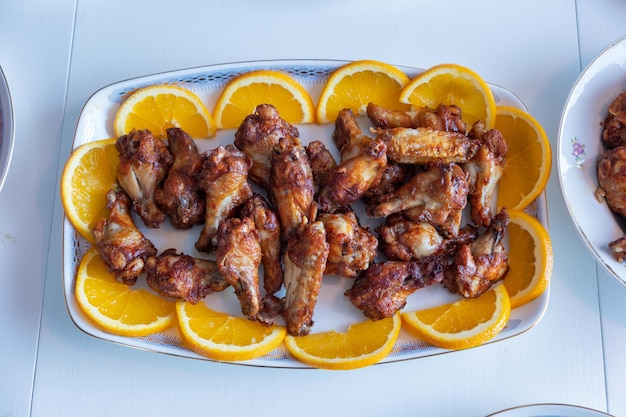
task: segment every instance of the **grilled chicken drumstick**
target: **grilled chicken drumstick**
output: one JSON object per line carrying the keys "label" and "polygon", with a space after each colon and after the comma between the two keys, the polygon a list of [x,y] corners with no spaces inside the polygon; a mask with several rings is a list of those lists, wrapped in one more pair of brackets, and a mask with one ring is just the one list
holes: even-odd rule
{"label": "grilled chicken drumstick", "polygon": [[156,228],[163,222],[165,215],[154,201],[155,192],[165,178],[173,159],[165,144],[159,139],[154,137],[149,130],[133,130],[128,134],[119,137],[116,142],[116,148],[121,156],[117,169],[117,179],[120,186],[128,195],[132,201],[133,207],[147,227]]}
{"label": "grilled chicken drumstick", "polygon": [[107,268],[119,282],[130,285],[135,284],[137,278],[144,270],[144,263],[148,257],[156,255],[157,251],[153,244],[146,238],[136,226],[130,214],[130,199],[123,191],[110,190],[106,195],[107,207],[110,211],[109,216],[99,220],[92,229],[99,252]]}

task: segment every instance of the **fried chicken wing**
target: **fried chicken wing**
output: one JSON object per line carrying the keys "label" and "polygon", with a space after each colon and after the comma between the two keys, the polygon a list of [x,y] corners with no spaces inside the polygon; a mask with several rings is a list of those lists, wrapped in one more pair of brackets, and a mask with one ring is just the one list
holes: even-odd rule
{"label": "fried chicken wing", "polygon": [[381,178],[377,185],[372,186],[366,191],[362,197],[365,202],[370,205],[377,203],[380,197],[395,191],[405,182],[408,175],[406,167],[400,164],[399,164],[388,161],[384,168],[383,167]]}
{"label": "fried chicken wing", "polygon": [[395,213],[403,213],[413,221],[430,223],[435,226],[443,226],[452,219],[460,219],[460,212],[466,206],[469,187],[465,178],[465,174],[457,164],[435,164],[416,174],[404,185],[395,192],[380,197],[377,204],[365,206],[368,214],[374,217],[385,217]]}
{"label": "fried chicken wing", "polygon": [[285,271],[284,276],[286,293],[284,300],[284,315],[287,325],[287,330],[291,335],[298,336],[309,334],[313,325],[313,314],[320,291],[323,273],[329,252],[324,225],[320,220],[308,224],[301,233],[288,241],[284,258]]}
{"label": "fried chicken wing", "polygon": [[165,178],[173,159],[165,144],[159,139],[154,137],[149,130],[133,130],[129,134],[121,136],[116,140],[116,148],[121,156],[117,169],[117,179],[120,186],[128,195],[133,203],[133,207],[147,227],[156,229],[163,221],[165,216],[154,200],[155,193],[160,184]]}
{"label": "fried chicken wing", "polygon": [[326,212],[332,212],[345,209],[360,198],[372,187],[377,186],[380,182],[387,162],[386,153],[386,145],[381,141],[370,141],[370,144],[357,155],[340,163],[333,171],[329,177],[326,186],[319,192],[318,201],[320,210]]}
{"label": "fried chicken wing", "polygon": [[423,222],[414,222],[399,214],[393,214],[387,218],[384,224],[377,226],[375,230],[380,235],[380,248],[389,260],[408,261],[421,259],[430,256],[453,251],[457,245],[470,243],[478,236],[475,228],[469,225],[463,228],[459,234],[455,237],[448,239],[441,235],[433,225]]}
{"label": "fried chicken wing", "polygon": [[454,261],[445,271],[444,285],[452,292],[467,298],[477,297],[485,292],[496,282],[504,277],[508,271],[508,256],[502,241],[508,229],[509,217],[504,208],[494,218],[489,227],[470,244],[461,245],[454,256]]}
{"label": "fried chicken wing", "polygon": [[217,244],[217,231],[221,222],[231,216],[237,207],[252,196],[252,189],[248,181],[248,174],[252,161],[242,152],[232,145],[218,147],[203,154],[203,163],[202,168],[197,177],[198,186],[205,192],[206,198],[205,222],[198,240],[195,245],[197,250],[203,252],[212,252]]}
{"label": "fried chicken wing", "polygon": [[134,285],[138,276],[144,271],[145,260],[149,257],[156,255],[157,251],[151,241],[146,238],[136,226],[130,214],[130,199],[123,191],[110,190],[106,195],[107,207],[110,211],[109,216],[99,219],[92,230],[98,250],[107,268],[119,282],[130,285]]}
{"label": "fried chicken wing", "polygon": [[202,167],[202,158],[198,152],[197,147],[191,136],[179,128],[168,128],[167,134],[169,150],[173,158],[173,163],[169,169],[167,176],[162,188],[156,189],[154,197],[156,203],[169,218],[172,225],[178,229],[188,229],[204,220],[205,212],[205,201],[204,194],[197,184],[195,177]]}
{"label": "fried chicken wing", "polygon": [[306,147],[306,152],[310,162],[315,190],[315,195],[317,195],[322,188],[328,183],[328,179],[335,168],[336,168],[337,164],[332,154],[321,141],[311,141]]}
{"label": "fried chicken wing", "polygon": [[261,306],[261,296],[259,286],[259,267],[261,263],[262,253],[258,235],[254,225],[254,221],[250,218],[236,218],[232,217],[220,223],[217,239],[216,261],[219,270],[227,281],[234,289],[241,306],[244,316],[251,320],[256,320]]}
{"label": "fried chicken wing", "polygon": [[463,170],[468,174],[469,194],[469,201],[471,208],[471,219],[474,225],[488,227],[492,218],[492,206],[498,183],[502,175],[505,164],[505,155],[507,151],[507,144],[501,133],[496,128],[484,132],[482,122],[478,122],[470,132],[470,136],[476,135],[482,143],[476,154],[467,162],[462,165]]}
{"label": "fried chicken wing", "polygon": [[443,278],[443,266],[440,257],[428,257],[421,260],[408,262],[390,261],[375,263],[357,277],[352,287],[344,292],[354,306],[363,311],[364,315],[371,320],[377,320],[392,316],[406,305],[407,297],[419,289],[441,282]]}
{"label": "fried chicken wing", "polygon": [[332,137],[340,153],[340,162],[351,159],[362,153],[365,149],[369,147],[373,139],[363,133],[352,110],[348,109],[344,109],[339,112],[335,122],[335,126]]}
{"label": "fried chicken wing", "polygon": [[331,214],[322,212],[317,219],[323,222],[326,233],[326,239],[329,245],[329,252],[325,270],[325,274],[334,274],[344,276],[350,278],[356,277],[360,272],[368,268],[375,258],[378,241],[374,235],[367,229],[360,226],[357,216],[353,212]]}
{"label": "fried chicken wing", "polygon": [[609,248],[615,260],[621,263],[626,259],[626,236],[623,236],[609,243]]}
{"label": "fried chicken wing", "polygon": [[181,299],[194,304],[211,293],[224,291],[229,285],[219,270],[215,261],[196,258],[182,253],[178,254],[174,248],[166,250],[157,256],[147,258],[145,266],[147,284],[156,292],[162,295]]}
{"label": "fried chicken wing", "polygon": [[236,132],[234,141],[235,145],[249,157],[253,162],[250,172],[250,179],[264,188],[268,189],[270,182],[272,160],[274,148],[278,143],[280,139],[289,139],[295,143],[299,143],[299,134],[298,129],[282,119],[274,106],[267,104],[262,104],[257,106],[254,113],[246,117]]}
{"label": "fried chicken wing", "polygon": [[374,126],[382,129],[393,128],[410,128],[425,127],[437,130],[466,134],[466,126],[461,117],[461,109],[457,106],[449,106],[441,104],[436,110],[426,108],[413,111],[396,111],[388,109],[374,103],[369,103],[367,107],[367,113],[368,117]]}
{"label": "fried chicken wing", "polygon": [[248,217],[253,220],[259,239],[262,256],[261,261],[264,269],[263,286],[265,293],[262,297],[260,310],[257,316],[257,320],[265,324],[271,324],[281,312],[282,304],[280,300],[275,294],[281,290],[283,283],[282,248],[280,238],[281,232],[278,214],[272,209],[267,201],[260,194],[255,194],[242,205],[240,217]]}
{"label": "fried chicken wing", "polygon": [[274,149],[274,155],[272,161],[272,172],[270,186],[270,198],[277,209],[281,225],[281,241],[286,241],[298,233],[310,222],[315,220],[317,213],[317,206],[314,200],[314,188],[313,175],[306,151],[302,146],[282,138]]}
{"label": "fried chicken wing", "polygon": [[480,142],[461,133],[433,129],[426,127],[418,127],[416,128],[406,128],[374,129],[376,136],[387,144],[387,157],[392,161],[400,163],[417,164],[450,163],[466,162],[474,156],[480,146]]}

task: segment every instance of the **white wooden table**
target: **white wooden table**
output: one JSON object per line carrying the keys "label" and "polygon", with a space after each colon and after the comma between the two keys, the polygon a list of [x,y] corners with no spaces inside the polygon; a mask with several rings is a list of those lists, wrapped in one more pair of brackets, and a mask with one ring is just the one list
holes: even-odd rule
{"label": "white wooden table", "polygon": [[86,416],[218,414],[237,415],[315,415],[482,416],[513,406],[545,402],[574,404],[626,416],[623,382],[626,369],[622,348],[626,341],[626,318],[622,311],[626,289],[600,270],[576,234],[564,204],[554,165],[547,193],[555,260],[549,305],[544,317],[533,329],[517,337],[470,350],[399,363],[380,365],[349,372],[256,368],[179,358],[131,349],[92,338],[76,328],[67,313],[62,291],[61,226],[63,213],[58,196],[58,177],[69,152],[80,109],[92,93],[113,82],[152,73],[211,64],[251,60],[311,58],[348,60],[370,58],[397,64],[425,68],[441,62],[456,62],[472,68],[489,81],[515,92],[542,124],[555,148],[561,111],[569,91],[585,64],[608,43],[625,34],[626,5],[620,0],[529,0],[522,2],[481,1],[430,2],[354,0],[306,2],[264,1],[199,2],[154,0],[151,4],[121,0],[48,2],[44,0],[0,1],[0,63],[8,79],[15,104],[16,141],[11,170],[0,196],[0,283],[6,298],[0,306],[0,416]]}

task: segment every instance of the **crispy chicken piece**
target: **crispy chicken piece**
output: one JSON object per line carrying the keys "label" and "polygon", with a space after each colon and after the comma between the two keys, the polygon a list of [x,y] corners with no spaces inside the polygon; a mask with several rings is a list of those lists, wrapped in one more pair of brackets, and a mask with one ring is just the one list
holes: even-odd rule
{"label": "crispy chicken piece", "polygon": [[356,277],[360,272],[368,268],[375,258],[378,241],[374,235],[367,229],[360,226],[357,216],[354,212],[332,214],[324,213],[319,215],[318,219],[324,223],[324,227],[326,231],[326,239],[329,245],[329,252],[325,270],[325,274],[334,274],[344,276],[350,278]]}
{"label": "crispy chicken piece", "polygon": [[298,234],[308,223],[315,220],[317,213],[317,206],[314,200],[314,188],[313,175],[308,157],[304,148],[300,145],[286,139],[281,139],[274,150],[270,188],[270,198],[277,209],[281,224],[281,241],[287,241],[293,236]]}
{"label": "crispy chicken piece", "polygon": [[457,245],[471,243],[477,236],[477,230],[470,225],[464,227],[456,237],[448,239],[441,235],[433,225],[423,222],[414,222],[399,214],[393,214],[386,219],[385,224],[377,226],[375,230],[380,235],[380,248],[389,260],[407,261],[416,260],[443,253],[453,253]]}
{"label": "crispy chicken piece", "polygon": [[146,259],[145,266],[147,284],[156,292],[162,295],[182,299],[193,304],[195,304],[211,293],[224,291],[229,285],[219,270],[215,261],[197,258],[182,253],[178,253],[172,248],[166,250],[158,256],[153,256]]}
{"label": "crispy chicken piece", "polygon": [[611,149],[626,145],[626,91],[623,91],[613,100],[609,106],[607,115],[604,121],[603,140],[610,150]]}
{"label": "crispy chicken piece", "polygon": [[262,256],[259,238],[252,219],[247,217],[242,219],[233,217],[220,222],[217,239],[216,261],[219,270],[227,281],[234,289],[241,306],[244,316],[251,320],[256,320],[261,307],[261,300],[258,271]]}
{"label": "crispy chicken piece", "polygon": [[383,140],[387,145],[387,157],[392,161],[400,163],[417,164],[450,163],[466,162],[474,156],[480,145],[480,141],[470,138],[462,133],[437,130],[426,127],[411,128],[374,129],[378,139]]}
{"label": "crispy chicken piece", "polygon": [[596,196],[604,200],[612,211],[622,216],[626,216],[626,146],[622,146],[606,151],[598,158],[598,167],[597,171],[598,177],[599,187],[596,192]]}
{"label": "crispy chicken piece", "polygon": [[485,131],[483,122],[477,122],[470,132],[470,136],[475,136],[481,141],[481,145],[474,157],[462,165],[463,170],[468,174],[469,192],[469,201],[471,208],[471,219],[474,225],[488,227],[492,218],[492,205],[497,187],[505,166],[505,155],[507,151],[507,144],[501,133],[496,129]]}
{"label": "crispy chicken piece", "polygon": [[163,222],[165,215],[154,201],[154,195],[161,182],[165,179],[168,170],[173,161],[172,157],[165,144],[159,139],[154,137],[149,130],[133,130],[128,134],[119,137],[116,142],[116,148],[121,156],[117,169],[117,179],[120,186],[128,195],[132,201],[133,207],[147,227],[156,228]]}
{"label": "crispy chicken piece", "polygon": [[349,205],[361,198],[371,187],[377,186],[380,182],[387,162],[386,153],[386,145],[381,141],[373,141],[359,154],[340,163],[331,174],[326,185],[319,193],[318,200],[320,210],[324,212],[334,212],[347,209]]}
{"label": "crispy chicken piece", "polygon": [[381,178],[377,185],[371,187],[366,191],[362,197],[367,204],[376,204],[381,196],[394,192],[405,182],[408,175],[406,167],[402,165],[388,161],[382,171]]}
{"label": "crispy chicken piece", "polygon": [[393,193],[381,196],[377,204],[366,206],[366,210],[371,217],[383,217],[402,212],[413,221],[430,223],[435,226],[445,226],[452,218],[457,222],[460,217],[460,211],[466,206],[469,187],[465,178],[465,174],[457,164],[435,164],[416,174],[408,182]]}
{"label": "crispy chicken piece", "polygon": [[377,320],[392,316],[406,305],[407,297],[419,289],[441,282],[443,278],[443,266],[441,258],[435,256],[416,261],[407,262],[391,261],[375,263],[357,277],[352,287],[344,292],[354,306],[363,311],[364,315],[371,320]]}
{"label": "crispy chicken piece", "polygon": [[318,200],[321,211],[328,212],[345,211],[349,205],[363,196],[370,188],[375,187],[380,183],[384,169],[387,164],[386,149],[385,143],[379,140],[375,140],[363,134],[352,111],[344,108],[339,114],[336,120],[333,137],[342,157],[340,163],[329,175],[326,185],[319,193]]}
{"label": "crispy chicken piece", "polygon": [[447,268],[445,273],[444,284],[451,292],[459,294],[466,298],[475,298],[487,291],[493,284],[504,277],[508,271],[508,256],[502,241],[508,229],[509,217],[505,209],[502,209],[494,218],[488,228],[470,244],[461,245],[455,255],[453,263]]}
{"label": "crispy chicken piece", "polygon": [[348,109],[342,109],[339,113],[335,122],[335,126],[332,137],[340,153],[340,162],[354,158],[360,154],[371,145],[373,139],[363,133],[352,110]]}
{"label": "crispy chicken piece", "polygon": [[295,143],[299,143],[299,133],[297,128],[280,118],[279,112],[274,106],[267,104],[262,104],[257,106],[254,113],[246,117],[236,132],[234,142],[237,147],[253,160],[253,164],[250,170],[250,179],[267,190],[270,184],[271,169],[274,147],[278,144],[279,140],[285,138]]}
{"label": "crispy chicken piece", "polygon": [[313,315],[318,296],[320,291],[323,274],[329,251],[324,224],[320,221],[308,223],[303,232],[288,241],[284,258],[285,272],[284,276],[286,293],[284,300],[284,314],[289,334],[296,336],[301,336],[309,334],[313,325]]}
{"label": "crispy chicken piece", "polygon": [[317,195],[322,188],[328,183],[328,179],[335,168],[336,168],[337,164],[332,154],[321,141],[311,141],[306,147],[306,152],[310,162],[315,190],[315,195]]}
{"label": "crispy chicken piece", "polygon": [[457,106],[449,106],[440,104],[436,110],[426,108],[413,111],[396,111],[387,109],[374,103],[369,103],[367,107],[367,113],[368,117],[374,126],[382,129],[393,128],[409,128],[426,127],[437,130],[466,134],[466,126],[461,117],[461,109]]}
{"label": "crispy chicken piece", "polygon": [[198,185],[205,193],[206,197],[205,223],[198,240],[195,245],[197,250],[203,252],[212,252],[217,244],[217,234],[220,223],[232,215],[236,208],[252,196],[252,189],[247,179],[252,160],[232,145],[218,147],[203,154],[203,163],[202,168],[197,177]]}
{"label": "crispy chicken piece", "polygon": [[261,248],[263,269],[264,269],[263,286],[265,293],[262,298],[262,306],[256,318],[261,322],[267,324],[273,323],[275,318],[280,314],[282,307],[280,299],[274,295],[282,288],[283,283],[282,250],[280,238],[281,229],[277,213],[272,209],[267,201],[260,194],[255,194],[242,205],[240,217],[250,217],[254,222],[256,231],[257,231]]}
{"label": "crispy chicken piece", "polygon": [[145,260],[149,257],[156,255],[157,251],[151,241],[146,238],[136,226],[130,214],[130,207],[131,203],[129,198],[123,191],[110,190],[106,195],[107,207],[110,211],[109,216],[100,219],[94,226],[92,230],[98,250],[107,268],[119,282],[130,285],[134,285],[138,276],[144,271]]}
{"label": "crispy chicken piece", "polygon": [[179,128],[168,128],[167,133],[170,153],[173,157],[173,163],[170,168],[162,188],[156,189],[154,198],[157,204],[169,218],[172,225],[178,229],[188,229],[204,220],[205,212],[205,201],[204,194],[197,185],[195,177],[202,167],[202,158],[198,152],[197,147],[191,136]]}

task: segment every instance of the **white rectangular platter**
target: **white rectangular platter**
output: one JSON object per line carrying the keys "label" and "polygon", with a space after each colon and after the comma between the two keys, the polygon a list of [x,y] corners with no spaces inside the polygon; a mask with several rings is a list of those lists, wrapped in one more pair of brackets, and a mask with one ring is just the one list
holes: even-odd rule
{"label": "white rectangular platter", "polygon": [[[223,88],[230,79],[242,73],[258,69],[272,69],[287,72],[307,89],[315,103],[327,79],[334,69],[346,63],[345,61],[307,60],[290,60],[286,61],[265,61],[225,64],[194,68],[142,77],[113,84],[98,91],[87,101],[79,117],[73,144],[75,148],[87,142],[113,137],[113,117],[127,93],[144,86],[162,83],[178,84],[195,92],[211,112]],[[100,339],[130,347],[188,358],[208,360],[186,348],[175,328],[146,337],[133,338],[111,335],[96,328],[80,310],[75,300],[74,291],[75,274],[82,256],[91,245],[74,230],[66,217],[63,230],[63,285],[68,312],[76,326],[86,333]],[[353,280],[334,276],[324,276],[321,293],[315,310],[313,332],[321,332],[333,329],[342,333],[351,324],[365,320],[363,314],[353,306],[342,293],[353,284]],[[489,343],[520,335],[534,326],[543,316],[548,303],[549,291],[545,291],[541,296],[529,304],[513,310],[506,328]],[[172,247],[191,256],[205,257],[193,248],[201,227],[182,232],[175,230],[166,221],[158,230],[141,229],[152,240],[159,252]],[[390,354],[381,363],[420,358],[452,352],[431,346],[414,338],[403,330]],[[443,304],[457,299],[440,284],[417,291],[409,297],[404,312]],[[236,364],[265,367],[308,368],[292,358],[282,346],[265,356]],[[331,137],[334,123],[323,125],[297,125],[303,144],[319,139],[339,157]],[[203,300],[214,309],[241,316],[240,306],[232,290],[221,293],[211,294]],[[199,150],[203,151],[233,142],[234,130],[219,130],[215,138],[196,140]],[[498,86],[490,85],[498,104],[512,106],[527,110],[520,99],[512,93]],[[547,226],[547,210],[545,196],[543,194],[526,210]],[[363,226],[373,228],[376,224],[364,214],[362,207],[354,207]],[[411,77],[423,71],[419,69],[397,66]],[[367,119],[358,120],[365,132],[368,132]],[[137,285],[145,285],[140,276]]]}

